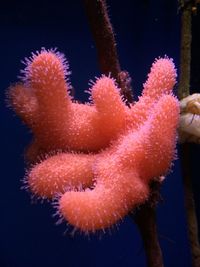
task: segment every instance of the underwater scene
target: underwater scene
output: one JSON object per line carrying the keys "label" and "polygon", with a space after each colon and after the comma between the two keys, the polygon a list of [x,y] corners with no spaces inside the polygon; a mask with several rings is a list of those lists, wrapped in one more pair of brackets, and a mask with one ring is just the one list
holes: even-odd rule
{"label": "underwater scene", "polygon": [[126,0],[122,1],[104,0],[42,1],[2,1],[0,10],[1,48],[1,95],[0,116],[1,122],[2,160],[0,240],[0,267],[190,267],[200,267],[200,246],[199,242],[200,212],[199,148],[200,140],[200,0]]}

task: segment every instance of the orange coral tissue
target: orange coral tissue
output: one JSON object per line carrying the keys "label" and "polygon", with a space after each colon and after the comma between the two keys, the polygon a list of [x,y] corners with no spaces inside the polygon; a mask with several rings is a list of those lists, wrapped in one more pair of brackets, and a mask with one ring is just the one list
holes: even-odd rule
{"label": "orange coral tissue", "polygon": [[152,66],[143,90],[142,95],[137,102],[127,108],[120,95],[120,91],[113,79],[105,76],[99,77],[89,90],[90,96],[90,103],[82,104],[76,102],[69,94],[70,85],[68,79],[68,66],[63,55],[53,50],[42,49],[26,61],[23,81],[9,89],[10,102],[15,111],[33,132],[34,139],[27,152],[27,157],[33,164],[26,176],[26,183],[31,191],[38,196],[52,199],[59,194],[58,211],[70,224],[85,232],[93,231],[111,226],[123,217],[136,206],[142,203],[148,198],[150,182],[160,176],[166,174],[174,157],[176,140],[176,130],[179,118],[179,103],[171,92],[176,81],[176,71],[172,60],[167,57],[156,59]]}

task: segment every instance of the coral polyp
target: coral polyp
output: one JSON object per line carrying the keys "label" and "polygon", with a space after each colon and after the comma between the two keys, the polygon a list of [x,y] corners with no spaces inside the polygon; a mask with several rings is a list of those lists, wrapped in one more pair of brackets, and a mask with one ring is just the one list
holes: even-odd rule
{"label": "coral polyp", "polygon": [[[153,64],[144,87],[142,95],[139,100],[127,107],[120,94],[120,90],[113,79],[104,75],[95,81],[90,89],[90,102],[83,104],[78,103],[69,95],[68,66],[63,56],[52,50],[43,50],[27,60],[27,65],[24,71],[25,75],[24,82],[18,84],[10,89],[10,101],[16,112],[32,131],[34,136],[34,141],[30,147],[27,154],[30,161],[37,162],[29,171],[26,179],[30,189],[33,193],[43,198],[52,198],[59,193],[58,206],[58,211],[70,224],[86,232],[107,228],[122,218],[135,207],[145,201],[149,195],[149,186],[152,181],[167,173],[175,154],[176,130],[179,118],[179,105],[177,100],[171,92],[176,81],[176,71],[172,60],[166,57],[157,59]],[[46,155],[43,160],[38,160],[42,155]]]}

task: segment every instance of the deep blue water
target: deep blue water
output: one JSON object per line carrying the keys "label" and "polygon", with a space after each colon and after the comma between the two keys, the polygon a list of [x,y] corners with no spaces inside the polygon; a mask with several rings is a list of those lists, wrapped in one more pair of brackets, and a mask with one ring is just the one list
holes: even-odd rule
{"label": "deep blue water", "polygon": [[[132,266],[141,267],[145,266],[145,258],[141,240],[136,227],[128,217],[122,222],[118,228],[100,237],[91,235],[90,238],[77,234],[73,238],[68,234],[63,235],[66,225],[55,226],[56,219],[52,218],[53,210],[50,204],[31,204],[29,195],[20,189],[25,167],[23,157],[23,152],[30,139],[29,132],[12,111],[6,108],[4,101],[6,88],[11,84],[17,81],[17,75],[23,66],[19,61],[42,47],[50,48],[57,47],[59,51],[64,52],[69,61],[72,72],[71,81],[76,91],[76,98],[85,102],[86,96],[83,92],[87,89],[89,80],[100,75],[97,61],[95,48],[81,1],[55,1],[49,2],[41,0],[39,4],[34,1],[17,2],[5,1],[0,8],[0,26],[1,40],[0,61],[1,109],[0,113],[1,125],[1,167],[0,208],[1,212],[0,229],[0,267],[7,267],[80,267],[107,267]],[[176,1],[170,0],[141,1],[137,0],[112,1],[108,1],[111,20],[115,29],[120,60],[123,69],[128,70],[133,80],[134,95],[138,95],[154,58],[167,54],[169,57],[173,57],[178,69],[179,63],[180,23],[177,11]],[[162,194],[165,201],[158,206],[158,230],[165,263],[165,267],[190,267],[190,256],[186,231],[186,227],[182,185],[179,162],[177,159],[173,168],[173,172],[168,175],[162,187]]]}

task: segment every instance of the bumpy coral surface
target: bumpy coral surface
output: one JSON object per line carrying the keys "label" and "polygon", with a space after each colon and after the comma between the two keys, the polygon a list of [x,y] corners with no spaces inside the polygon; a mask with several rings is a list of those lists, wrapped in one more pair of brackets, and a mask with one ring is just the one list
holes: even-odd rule
{"label": "bumpy coral surface", "polygon": [[103,76],[97,80],[89,90],[91,103],[83,104],[77,103],[69,96],[68,67],[63,56],[57,52],[44,49],[26,60],[27,65],[24,71],[25,75],[24,82],[18,84],[10,89],[10,100],[16,112],[32,130],[34,135],[34,140],[28,151],[28,157],[30,161],[37,161],[39,155],[50,154],[31,168],[26,179],[30,190],[35,194],[43,198],[52,198],[59,193],[58,208],[60,213],[69,223],[86,232],[108,227],[118,221],[137,205],[141,204],[149,197],[149,183],[154,179],[166,173],[169,168],[174,156],[177,124],[179,119],[179,103],[171,93],[176,80],[176,72],[172,60],[166,57],[158,59],[153,64],[144,87],[142,95],[136,103],[132,104],[130,108],[126,106],[113,79],[109,77]]}

